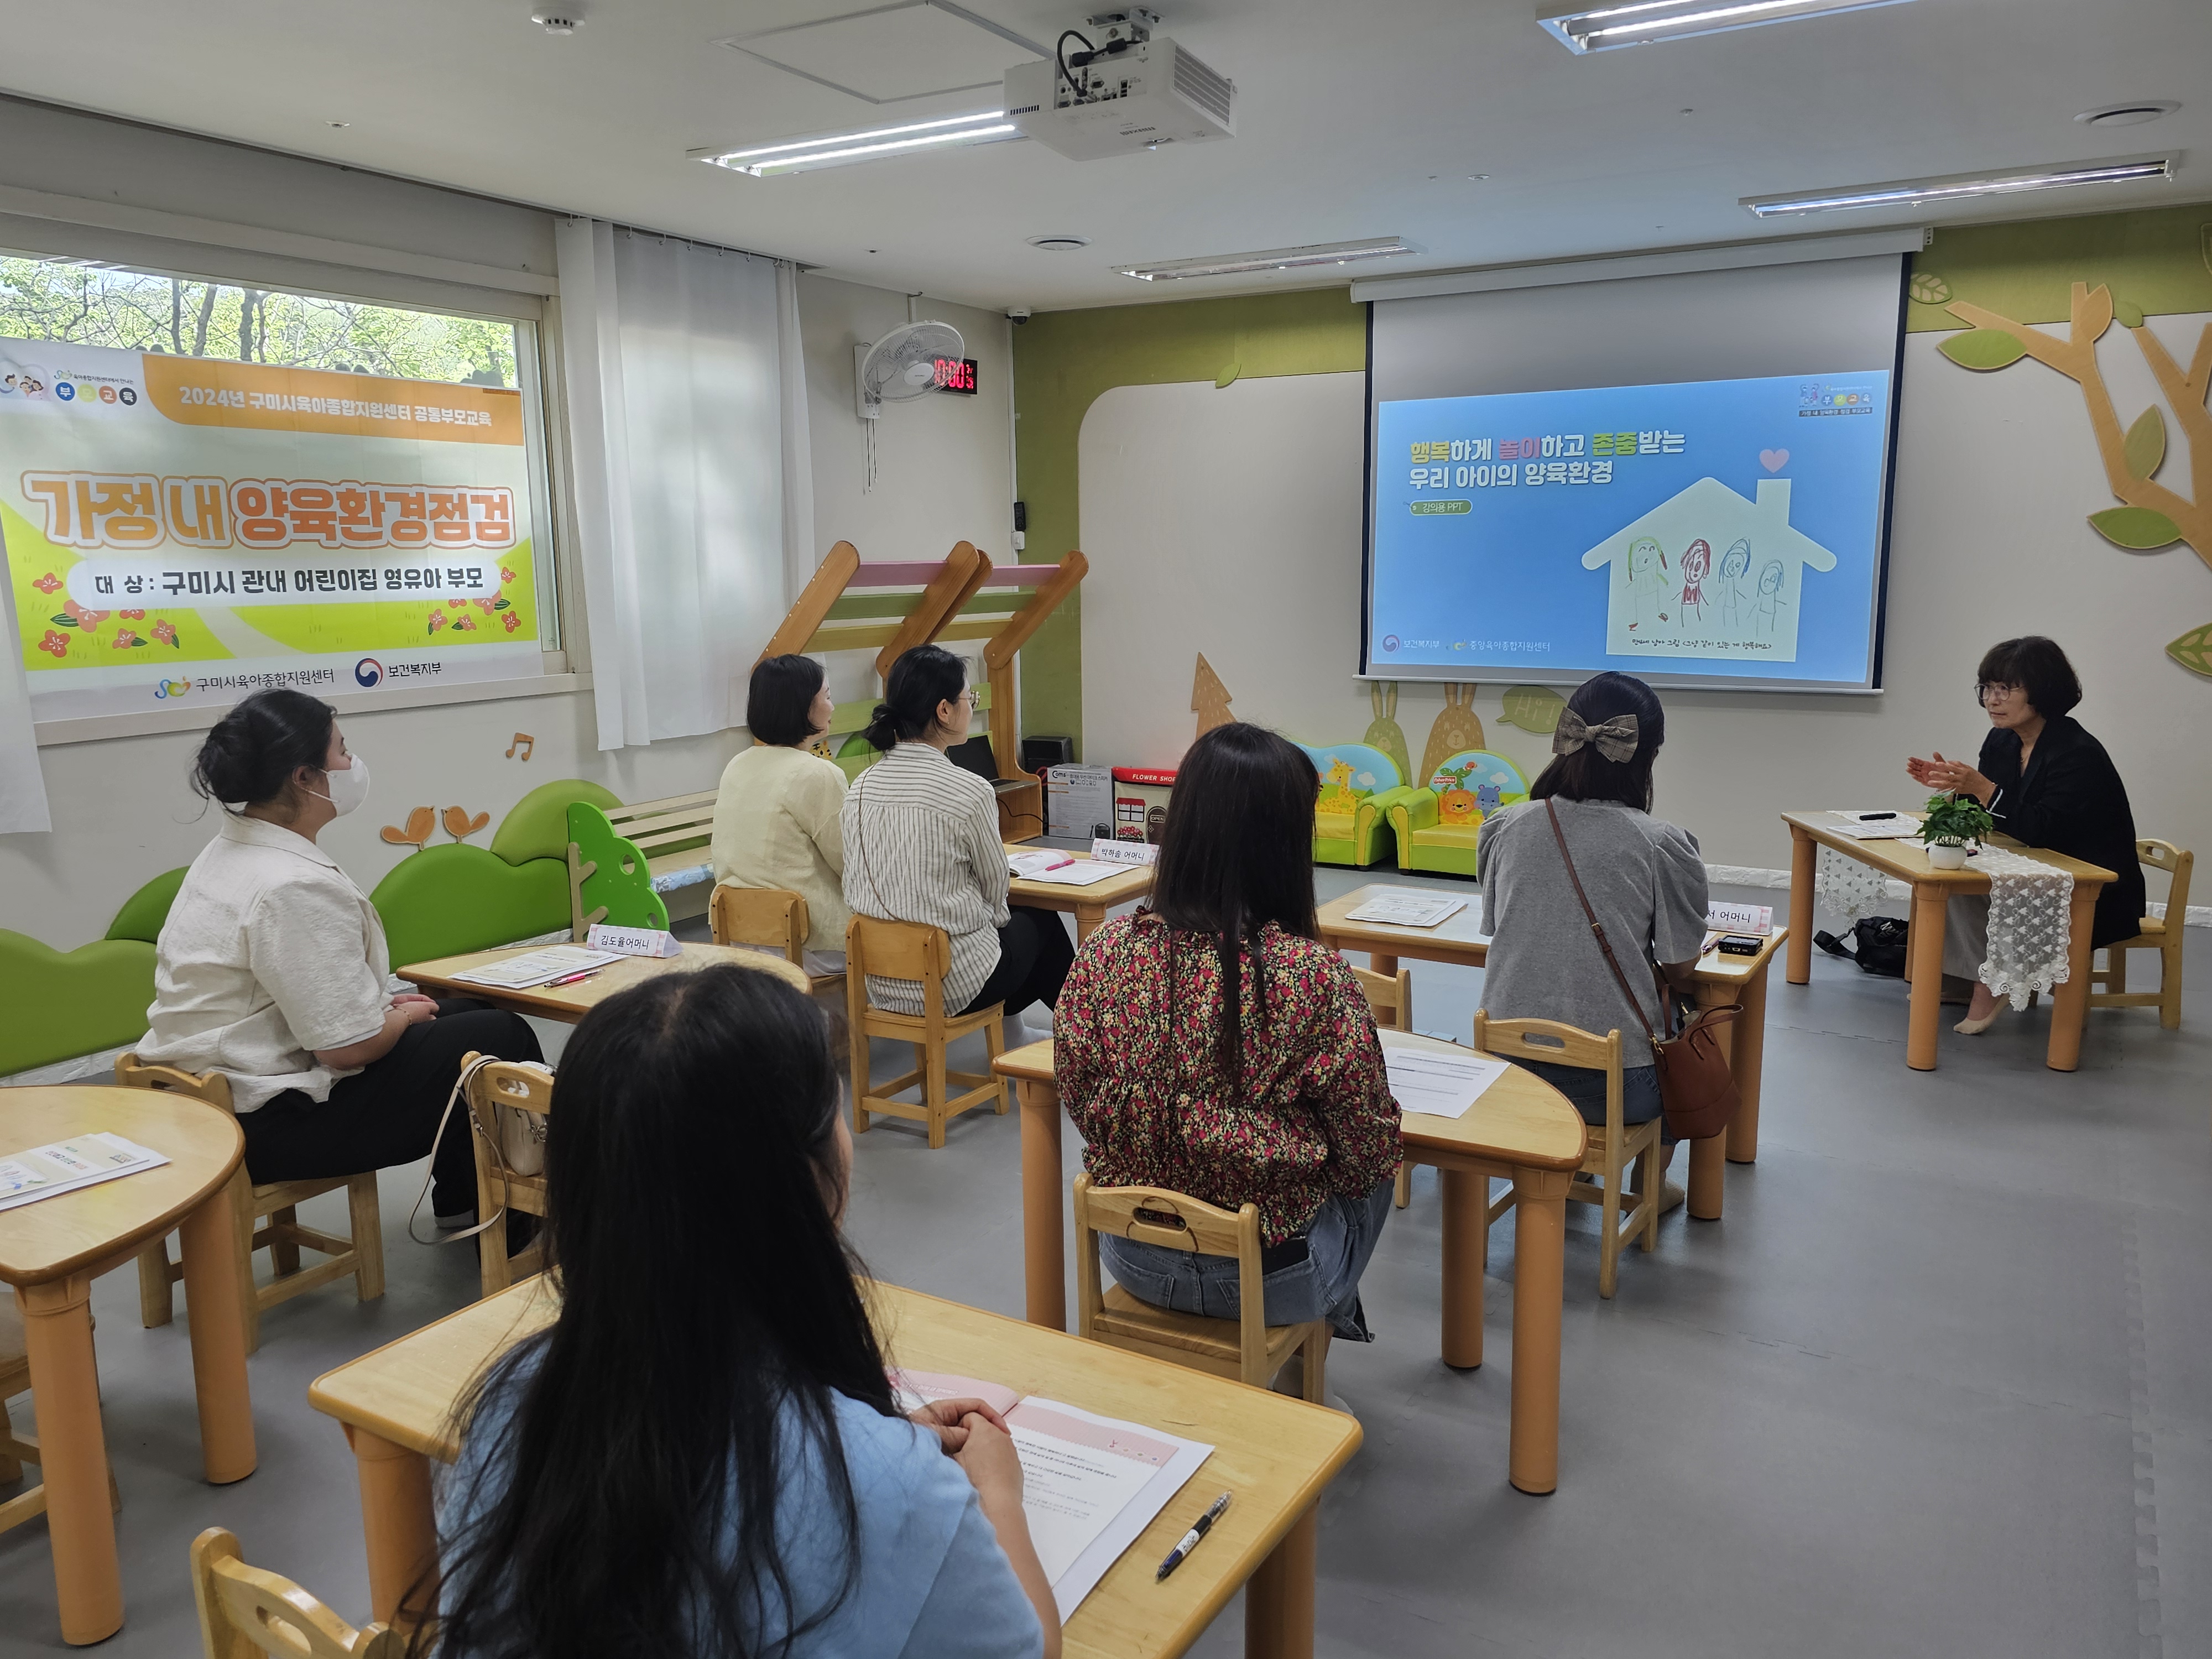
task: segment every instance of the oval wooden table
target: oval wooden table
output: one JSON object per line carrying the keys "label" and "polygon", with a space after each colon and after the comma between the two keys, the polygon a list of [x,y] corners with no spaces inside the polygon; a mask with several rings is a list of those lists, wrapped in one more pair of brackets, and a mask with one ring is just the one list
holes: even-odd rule
{"label": "oval wooden table", "polygon": [[243,1137],[234,1117],[194,1098],[135,1089],[72,1086],[0,1088],[0,1158],[88,1133],[109,1132],[165,1155],[167,1164],[0,1212],[0,1281],[13,1286],[22,1318],[39,1429],[50,1537],[64,1639],[73,1645],[100,1642],[122,1626],[124,1613],[88,1304],[89,1285],[100,1273],[130,1263],[144,1241],[180,1229],[193,1368],[206,1476],[215,1485],[240,1480],[256,1468],[240,1290],[234,1266],[234,1218],[227,1188],[242,1161]]}
{"label": "oval wooden table", "polygon": [[[1459,1119],[1408,1114],[1401,1121],[1406,1158],[1439,1169],[1444,1204],[1441,1358],[1455,1369],[1480,1366],[1483,1355],[1483,1273],[1489,1224],[1510,1207],[1517,1208],[1509,1476],[1514,1487],[1530,1493],[1550,1492],[1557,1485],[1564,1225],[1565,1195],[1587,1149],[1587,1127],[1565,1096],[1522,1067],[1509,1070]],[[1020,1104],[1026,1320],[1062,1331],[1066,1325],[1064,1224],[1069,1216],[1061,1151],[1063,1119],[1050,1039],[1009,1051],[994,1061],[994,1071],[1016,1081]],[[1491,1206],[1486,1182],[1492,1174],[1513,1182],[1512,1194]],[[1383,1042],[1453,1048],[1433,1039],[1385,1031]]]}

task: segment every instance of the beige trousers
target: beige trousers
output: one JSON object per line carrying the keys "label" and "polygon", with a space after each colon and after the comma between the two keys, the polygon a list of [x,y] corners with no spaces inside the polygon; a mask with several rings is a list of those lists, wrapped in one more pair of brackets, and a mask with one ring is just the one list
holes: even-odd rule
{"label": "beige trousers", "polygon": [[1942,972],[1946,975],[1978,981],[1982,966],[1987,957],[1989,899],[1983,895],[1960,895],[1949,897],[1946,906],[1945,936]]}

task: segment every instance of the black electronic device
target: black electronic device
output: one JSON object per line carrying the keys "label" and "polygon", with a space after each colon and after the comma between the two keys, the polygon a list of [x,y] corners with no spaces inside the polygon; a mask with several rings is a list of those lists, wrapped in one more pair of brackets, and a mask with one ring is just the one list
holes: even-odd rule
{"label": "black electronic device", "polygon": [[994,751],[988,736],[976,735],[946,750],[946,757],[957,766],[994,785],[999,781],[999,770]]}
{"label": "black electronic device", "polygon": [[1741,956],[1756,956],[1762,947],[1762,941],[1755,936],[1739,934],[1725,934],[1717,942],[1717,948],[1719,953]]}
{"label": "black electronic device", "polygon": [[1040,774],[1051,766],[1073,764],[1073,738],[1062,736],[1027,736],[1021,738],[1019,754],[1022,769],[1031,774]]}

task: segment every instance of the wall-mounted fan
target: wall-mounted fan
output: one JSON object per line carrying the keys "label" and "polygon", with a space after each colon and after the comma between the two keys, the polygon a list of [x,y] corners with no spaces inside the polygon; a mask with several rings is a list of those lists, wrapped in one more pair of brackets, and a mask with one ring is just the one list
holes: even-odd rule
{"label": "wall-mounted fan", "polygon": [[964,355],[964,343],[958,330],[943,322],[924,320],[902,325],[872,344],[855,347],[857,411],[861,419],[877,419],[885,401],[902,401],[925,395],[937,387],[939,360],[959,361]]}
{"label": "wall-mounted fan", "polygon": [[857,414],[867,423],[863,491],[872,492],[877,478],[877,428],[884,403],[910,400],[928,394],[939,385],[939,364],[944,362],[958,362],[964,356],[964,341],[957,330],[941,321],[921,320],[902,325],[872,343],[855,346]]}

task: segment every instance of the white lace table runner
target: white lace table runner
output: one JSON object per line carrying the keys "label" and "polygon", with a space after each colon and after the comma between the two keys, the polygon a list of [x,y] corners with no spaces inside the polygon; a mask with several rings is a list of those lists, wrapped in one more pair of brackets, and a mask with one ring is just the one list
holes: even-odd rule
{"label": "white lace table runner", "polygon": [[1820,907],[1848,925],[1864,916],[1878,914],[1887,897],[1887,877],[1881,871],[1824,846],[1820,850],[1816,877],[1816,895]]}
{"label": "white lace table runner", "polygon": [[2047,993],[2069,976],[2070,906],[2075,880],[2070,874],[2013,852],[1984,847],[1971,866],[1990,879],[1987,955],[1978,976],[1998,997],[2008,998],[2015,1012],[2027,1009],[2030,992]]}

